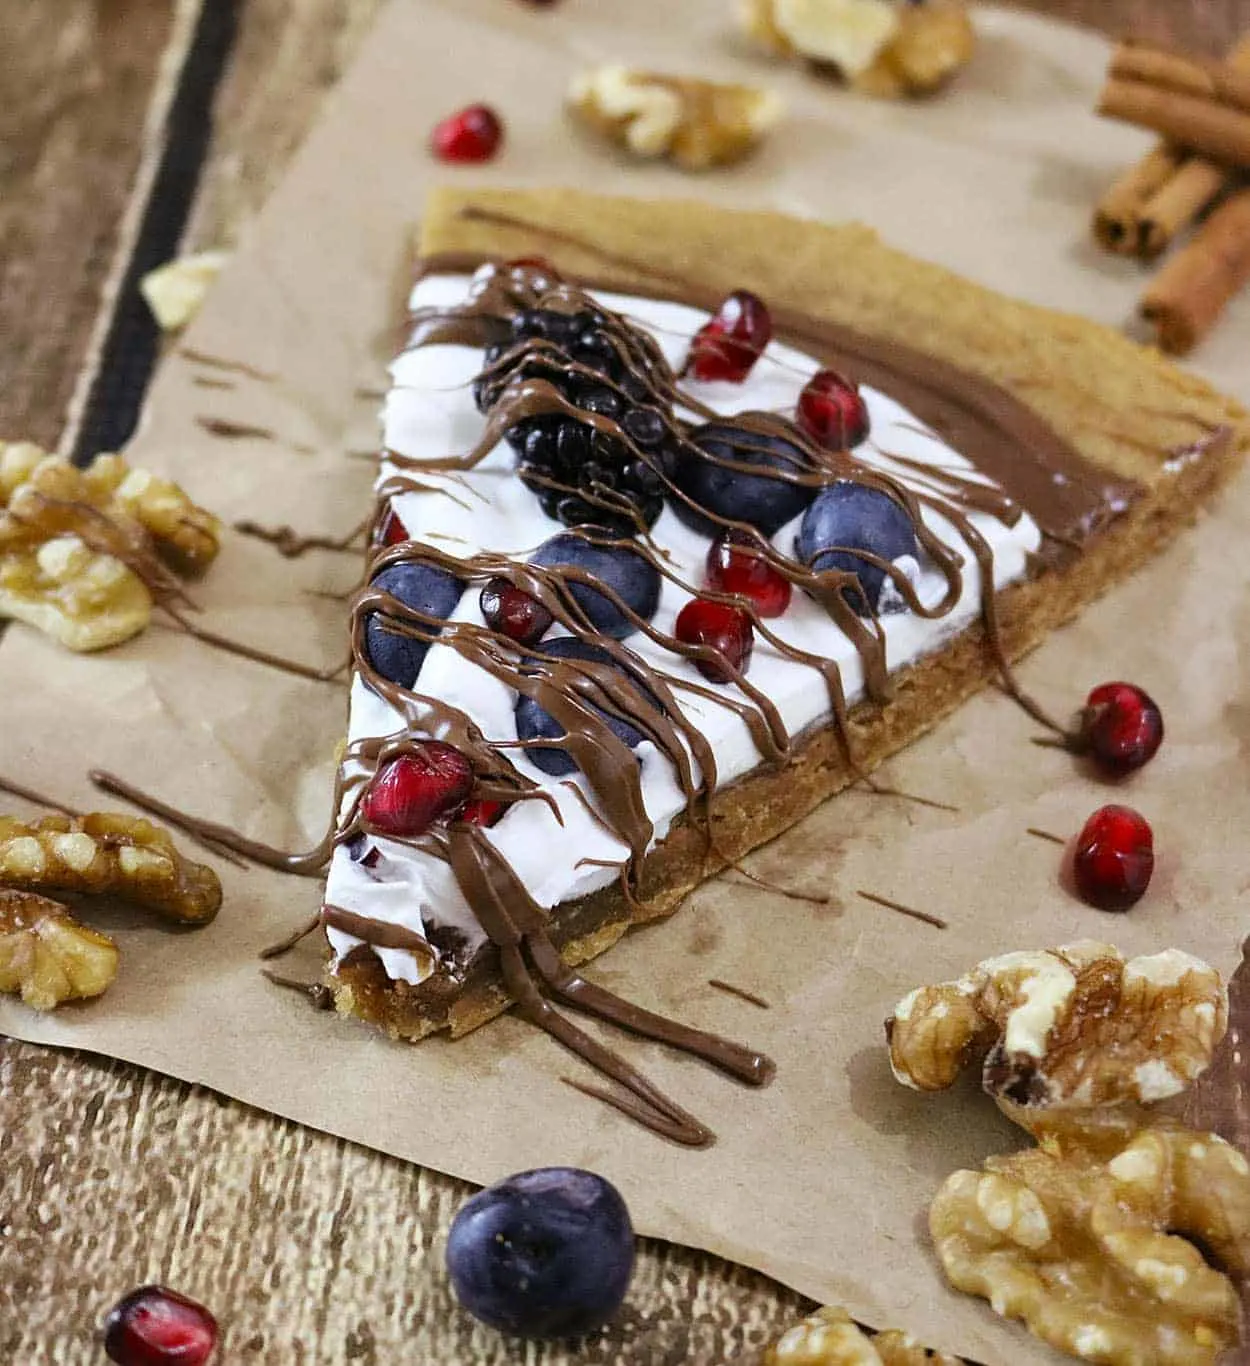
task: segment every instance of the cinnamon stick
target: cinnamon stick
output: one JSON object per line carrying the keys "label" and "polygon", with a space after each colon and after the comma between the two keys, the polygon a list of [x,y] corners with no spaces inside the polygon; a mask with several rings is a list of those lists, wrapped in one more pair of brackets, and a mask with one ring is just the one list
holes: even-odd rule
{"label": "cinnamon stick", "polygon": [[1102,115],[1156,131],[1172,142],[1238,167],[1250,167],[1250,113],[1206,97],[1182,93],[1143,81],[1112,77],[1104,87],[1098,108]]}
{"label": "cinnamon stick", "polygon": [[1180,231],[1195,220],[1202,211],[1227,186],[1232,174],[1226,167],[1202,155],[1193,155],[1184,160],[1174,174],[1147,198],[1137,211],[1135,225],[1136,253],[1148,259],[1161,255]]}
{"label": "cinnamon stick", "polygon": [[1141,315],[1154,326],[1161,349],[1172,354],[1185,355],[1210,329],[1229,300],[1250,280],[1250,188],[1231,193],[1212,213],[1190,241],[1171,258],[1143,296],[1140,307]]}
{"label": "cinnamon stick", "polygon": [[[1094,234],[1107,249],[1150,259],[1162,253],[1180,231],[1192,223],[1231,181],[1236,173],[1200,153],[1185,155],[1165,141],[1161,142],[1114,184],[1095,209]],[[1229,68],[1250,74],[1250,32],[1233,45],[1225,60]],[[1124,72],[1123,48],[1112,61],[1113,74],[1118,66]]]}
{"label": "cinnamon stick", "polygon": [[1094,237],[1108,250],[1128,254],[1136,254],[1140,248],[1140,219],[1145,206],[1167,185],[1181,163],[1181,155],[1165,142],[1160,142],[1139,161],[1127,169],[1113,184],[1096,207],[1093,222]]}
{"label": "cinnamon stick", "polygon": [[1129,41],[1121,44],[1114,53],[1109,68],[1109,76],[1142,83],[1183,94],[1212,100],[1250,113],[1250,75],[1231,60],[1218,62]]}

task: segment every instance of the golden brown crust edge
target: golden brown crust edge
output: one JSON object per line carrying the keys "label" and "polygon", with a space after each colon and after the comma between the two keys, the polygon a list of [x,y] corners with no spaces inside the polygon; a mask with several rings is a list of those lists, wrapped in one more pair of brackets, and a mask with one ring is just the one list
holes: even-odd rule
{"label": "golden brown crust edge", "polygon": [[[1237,469],[1248,440],[1243,410],[1205,384],[1130,341],[1094,324],[1016,303],[885,247],[859,226],[827,228],[773,214],[737,214],[679,201],[660,205],[571,194],[443,192],[432,199],[422,238],[422,252],[471,251],[491,255],[544,254],[562,269],[623,287],[661,284],[664,277],[621,265],[626,256],[670,277],[697,261],[695,283],[731,289],[744,281],[779,304],[922,346],[1009,389],[1058,428],[1091,462],[1148,488],[1127,513],[1067,565],[1005,590],[998,598],[1002,642],[1009,658],[1018,660],[1057,627],[1160,549]],[[867,773],[930,729],[995,676],[980,625],[894,676],[895,699],[884,708],[867,703],[852,710],[851,736],[860,770]],[[733,860],[774,838],[855,779],[831,726],[803,736],[784,770],[757,769],[724,791],[716,801],[717,845]],[[669,914],[701,882],[726,864],[708,853],[700,831],[680,819],[642,865],[642,897],[632,909],[616,885],[600,890],[578,908],[585,931],[558,934],[566,961],[579,964],[610,948],[630,925]],[[365,1018],[396,1037],[415,1039],[444,1028],[459,1037],[508,1008],[509,1000],[496,981],[456,993],[444,1018],[431,1018],[411,988],[388,980],[377,957],[364,951],[327,976],[340,1012]],[[618,259],[613,267],[539,234],[461,217],[468,203],[593,240]],[[882,283],[886,303],[875,306],[862,291],[839,295],[835,278],[852,255]],[[735,267],[732,254],[746,224],[772,244],[776,269],[764,271],[747,256]],[[1233,429],[1198,460],[1168,468],[1169,452],[1207,429],[1227,425]],[[805,249],[823,288],[795,297],[794,254],[812,236],[820,249]],[[707,236],[728,217],[735,228],[714,251]],[[931,341],[946,320],[951,327],[942,347]],[[1107,389],[1092,384],[1104,367],[1113,378]],[[906,283],[906,302],[889,286],[892,279]],[[1006,383],[1012,371],[1031,372],[1024,383]],[[1118,433],[1113,460],[1106,451],[1110,432]],[[1067,392],[1067,414],[1053,396]],[[648,233],[633,219],[645,210]],[[1157,415],[1144,423],[1142,403]],[[777,240],[784,226],[795,242]],[[672,260],[664,248],[671,229]]]}

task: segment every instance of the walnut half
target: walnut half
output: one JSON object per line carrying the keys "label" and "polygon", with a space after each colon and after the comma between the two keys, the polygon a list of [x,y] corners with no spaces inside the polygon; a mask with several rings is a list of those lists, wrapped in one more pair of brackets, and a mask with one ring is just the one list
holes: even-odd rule
{"label": "walnut half", "polygon": [[1103,1110],[1116,1106],[1150,1104],[1180,1093],[1206,1068],[1227,1026],[1227,994],[1218,972],[1200,960],[1177,949],[1126,961],[1111,945],[1087,941],[1051,950],[1007,954],[984,961],[960,980],[916,989],[900,1002],[885,1026],[895,1078],[916,1090],[946,1089],[975,1057],[982,1056],[983,1089],[1005,1106],[1030,1112]]}
{"label": "walnut half", "polygon": [[94,997],[106,990],[118,973],[119,951],[111,938],[77,922],[61,904],[33,893],[0,888],[0,993],[19,993],[26,1005],[45,1012],[68,1000]]}
{"label": "walnut half", "polygon": [[567,98],[572,114],[638,158],[669,158],[684,170],[697,171],[743,159],[778,121],[782,108],[780,100],[770,92],[751,87],[638,71],[611,64],[581,73],[572,84]]}
{"label": "walnut half", "polygon": [[202,925],[214,919],[222,902],[222,889],[214,870],[182,857],[167,831],[144,818],[110,813],[95,813],[77,817],[51,814],[31,823],[0,815],[0,884],[30,892],[61,892],[116,895],[176,923]]}
{"label": "walnut half", "polygon": [[852,1321],[844,1309],[827,1305],[783,1334],[765,1353],[761,1366],[964,1366],[958,1358],[925,1351],[909,1336],[895,1330],[871,1336]]}
{"label": "walnut half", "polygon": [[930,1209],[930,1232],[947,1277],[957,1289],[986,1298],[997,1314],[1020,1319],[1042,1340],[1081,1359],[1116,1366],[1211,1366],[1222,1349],[1238,1340],[1239,1299],[1230,1276],[1243,1276],[1250,1262],[1250,1165],[1237,1150],[1216,1136],[1164,1125],[1151,1126],[1125,1137],[1112,1155],[1070,1144],[988,1159],[983,1171],[958,1171],[946,1181]]}

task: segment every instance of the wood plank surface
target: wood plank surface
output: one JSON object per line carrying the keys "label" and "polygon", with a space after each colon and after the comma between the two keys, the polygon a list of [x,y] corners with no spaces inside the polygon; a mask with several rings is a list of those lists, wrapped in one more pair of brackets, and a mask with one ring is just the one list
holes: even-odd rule
{"label": "wood plank surface", "polygon": [[[474,1327],[451,1301],[441,1266],[446,1230],[466,1186],[127,1065],[0,1041],[0,1363],[77,1366],[100,1363],[97,1324],[116,1295],[143,1281],[166,1280],[214,1306],[226,1328],[221,1363],[328,1366],[332,1363],[618,1363],[623,1366],[746,1361],[807,1307],[799,1297],[741,1268],[680,1249],[645,1243],[627,1310],[609,1333],[579,1346],[523,1346]],[[133,199],[155,149],[139,136],[168,69],[186,5],[167,0],[12,0],[0,4],[0,379],[0,435],[21,435],[55,446],[91,351]],[[213,149],[187,239],[191,247],[226,243],[274,184],[382,0],[241,0],[239,41],[219,94]],[[1250,23],[1250,0],[1040,0],[1029,7],[1102,28],[1219,52]]]}

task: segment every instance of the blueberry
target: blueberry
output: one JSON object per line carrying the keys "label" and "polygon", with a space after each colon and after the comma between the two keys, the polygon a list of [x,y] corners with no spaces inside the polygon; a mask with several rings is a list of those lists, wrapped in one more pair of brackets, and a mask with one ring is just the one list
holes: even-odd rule
{"label": "blueberry", "polygon": [[453,1288],[462,1305],[479,1320],[502,1331],[537,1338],[581,1336],[602,1326],[621,1306],[631,1280],[634,1258],[634,1235],[628,1211],[616,1187],[594,1173],[574,1168],[551,1167],[519,1173],[476,1194],[458,1212],[450,1230],[446,1259]]}
{"label": "blueberry", "polygon": [[[713,422],[691,433],[691,442],[714,459],[707,459],[683,446],[673,477],[675,484],[700,508],[724,518],[748,523],[769,537],[801,512],[813,501],[816,489],[763,475],[750,475],[719,465],[716,460],[732,460],[769,469],[800,473],[809,468],[801,451],[781,438],[756,434],[727,423]],[[714,521],[675,496],[671,501],[675,512],[692,529],[713,535],[720,529]]]}
{"label": "blueberry", "polygon": [[[449,573],[419,562],[401,562],[384,569],[373,579],[373,586],[384,590],[410,608],[441,619],[448,618],[457,605],[463,590],[463,584]],[[374,669],[384,678],[406,688],[413,688],[430,643],[387,628],[384,616],[370,612],[366,625],[366,654]]]}
{"label": "blueberry", "polygon": [[919,557],[919,548],[911,518],[905,509],[885,493],[844,479],[824,488],[805,513],[794,545],[798,559],[815,570],[835,569],[856,574],[861,592],[851,587],[843,591],[847,603],[863,617],[878,609],[887,572],[853,553],[863,549],[891,563],[903,556]]}
{"label": "blueberry", "polygon": [[[562,725],[536,700],[522,695],[518,701],[515,715],[518,737],[523,740],[563,738],[566,733]],[[573,637],[560,637],[542,642],[541,651],[554,657],[605,664],[618,671],[619,665],[608,652],[600,647]],[[576,771],[576,761],[563,747],[544,747],[525,750],[528,758],[544,772],[554,777],[564,777]],[[637,728],[617,716],[595,708],[614,734],[632,749],[637,747],[646,738]]]}
{"label": "blueberry", "polygon": [[[640,552],[628,546],[611,546],[594,544],[573,533],[561,533],[549,539],[531,557],[531,563],[548,567],[566,567],[582,570],[610,589],[642,619],[650,620],[658,607],[661,587],[661,573]],[[636,629],[606,595],[583,583],[569,581],[570,593],[596,630],[619,639],[627,637]]]}

